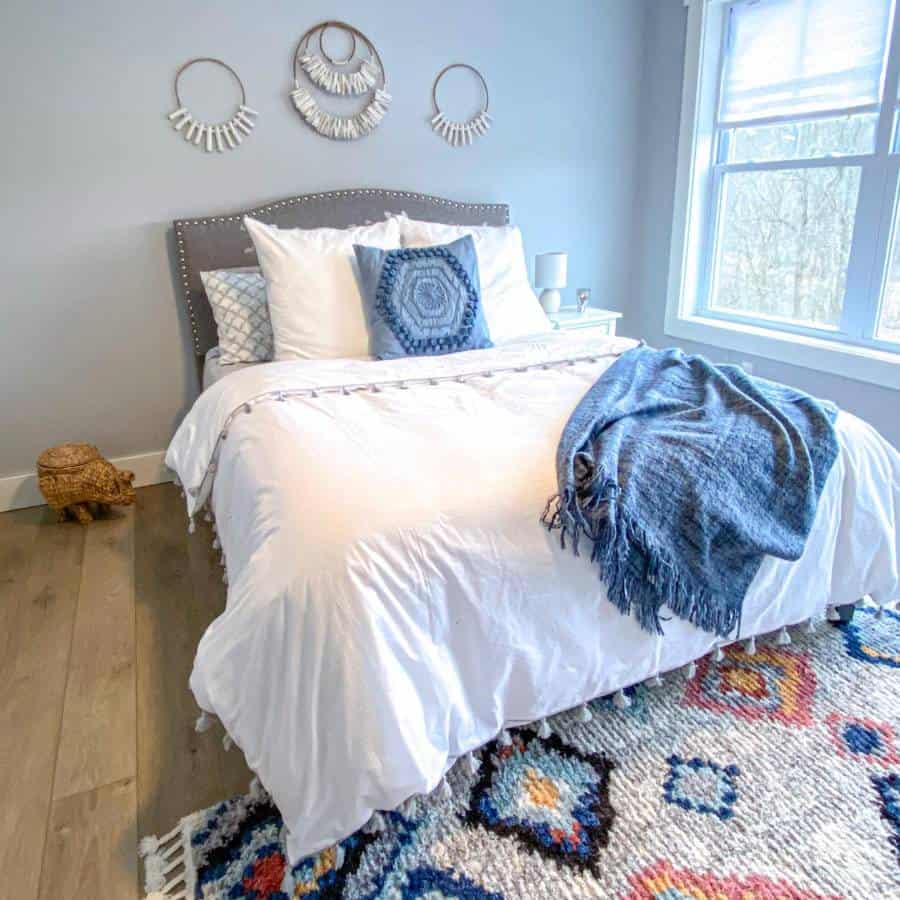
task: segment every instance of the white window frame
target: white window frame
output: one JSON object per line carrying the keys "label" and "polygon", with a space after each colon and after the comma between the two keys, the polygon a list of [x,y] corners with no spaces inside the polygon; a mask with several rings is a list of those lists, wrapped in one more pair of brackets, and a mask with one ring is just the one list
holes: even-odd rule
{"label": "white window frame", "polygon": [[[716,192],[716,116],[726,17],[734,0],[685,0],[688,11],[684,74],[665,318],[665,334],[898,389],[900,388],[900,349],[867,335],[858,315],[863,303],[849,304],[841,323],[845,341],[830,339],[802,326],[764,327],[738,315],[721,315],[706,309],[707,279],[711,264],[711,230]],[[862,166],[856,228],[862,223],[878,236],[875,241],[855,241],[847,276],[847,290],[865,298],[868,309],[866,321],[875,321],[874,305],[879,303],[887,273],[894,208],[885,198],[900,176],[900,154],[891,153],[895,102],[900,74],[900,14],[894,16],[883,96],[884,113],[879,120],[874,155],[842,157],[836,160],[798,161],[796,167],[842,163]],[[763,162],[752,168],[767,168]]]}

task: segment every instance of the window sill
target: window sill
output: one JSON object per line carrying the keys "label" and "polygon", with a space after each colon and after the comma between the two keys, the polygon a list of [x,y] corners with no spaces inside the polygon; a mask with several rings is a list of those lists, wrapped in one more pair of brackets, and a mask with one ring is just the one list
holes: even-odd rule
{"label": "window sill", "polygon": [[872,348],[836,343],[811,336],[780,332],[743,323],[735,323],[698,316],[667,317],[665,332],[668,336],[704,343],[811,369],[900,390],[900,355]]}

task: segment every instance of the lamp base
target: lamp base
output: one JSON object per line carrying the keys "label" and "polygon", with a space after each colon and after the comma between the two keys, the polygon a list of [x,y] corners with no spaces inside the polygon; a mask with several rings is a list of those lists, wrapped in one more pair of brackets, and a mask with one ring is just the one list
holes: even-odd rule
{"label": "lamp base", "polygon": [[546,314],[553,314],[559,311],[561,303],[561,295],[559,289],[548,289],[543,290],[539,297],[539,301]]}

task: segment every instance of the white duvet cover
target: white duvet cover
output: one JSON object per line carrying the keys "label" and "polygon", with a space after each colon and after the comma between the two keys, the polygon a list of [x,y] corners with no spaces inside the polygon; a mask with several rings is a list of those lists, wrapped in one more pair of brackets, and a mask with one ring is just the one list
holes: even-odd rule
{"label": "white duvet cover", "polygon": [[[685,664],[711,650],[715,638],[677,619],[667,621],[663,637],[647,634],[613,608],[587,556],[575,557],[537,521],[555,486],[554,456],[562,427],[584,392],[632,341],[569,334],[491,350],[384,362],[335,360],[286,362],[240,370],[203,392],[170,445],[166,461],[188,488],[189,513],[201,508],[210,490],[230,581],[226,610],[210,625],[199,646],[190,685],[201,708],[218,716],[276,802],[288,828],[292,861],[337,841],[364,824],[374,809],[392,809],[411,795],[433,790],[456,757],[490,740],[505,725],[529,722]],[[827,604],[847,604],[866,594],[882,604],[900,595],[897,526],[900,497],[900,457],[870,426],[843,412],[836,421],[841,452],[828,479],[804,556],[794,563],[767,558],[745,598],[743,635],[757,634],[823,614]]]}

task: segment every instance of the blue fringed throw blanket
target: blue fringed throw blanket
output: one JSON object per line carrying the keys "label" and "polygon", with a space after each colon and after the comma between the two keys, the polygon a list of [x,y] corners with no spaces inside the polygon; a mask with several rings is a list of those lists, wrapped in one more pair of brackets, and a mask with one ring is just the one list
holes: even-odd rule
{"label": "blue fringed throw blanket", "polygon": [[739,626],[743,598],[766,553],[793,561],[801,556],[821,492],[838,450],[833,425],[837,409],[798,391],[748,375],[733,365],[714,366],[702,357],[686,355],[677,349],[655,350],[642,345],[622,355],[587,392],[566,424],[557,452],[558,496],[551,498],[541,520],[549,527],[561,529],[562,544],[569,537],[576,556],[582,536],[592,543],[592,561],[597,564],[611,600],[624,615],[634,610],[642,629],[661,634],[660,611],[663,606],[702,629],[724,637]]}

